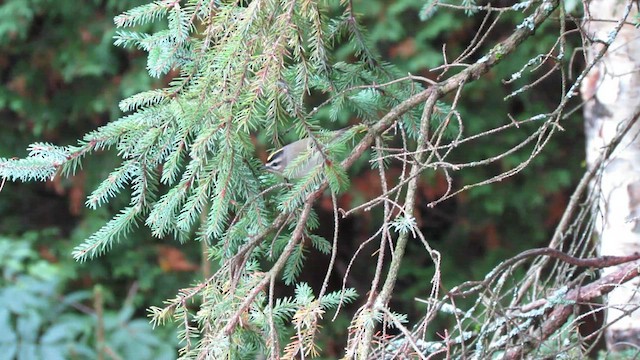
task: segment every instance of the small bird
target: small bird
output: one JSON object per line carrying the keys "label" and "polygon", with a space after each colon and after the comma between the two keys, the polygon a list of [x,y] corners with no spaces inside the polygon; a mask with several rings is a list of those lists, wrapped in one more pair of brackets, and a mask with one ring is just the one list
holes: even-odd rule
{"label": "small bird", "polygon": [[[287,177],[295,179],[304,177],[316,167],[324,163],[324,157],[322,153],[316,149],[313,141],[309,138],[305,138],[293,142],[272,153],[267,159],[264,167],[267,171],[281,175],[285,175],[285,168],[300,156],[304,154],[306,158],[303,163],[297,163],[295,169],[290,169]],[[337,138],[351,127],[348,127],[331,132],[328,136],[329,143]]]}

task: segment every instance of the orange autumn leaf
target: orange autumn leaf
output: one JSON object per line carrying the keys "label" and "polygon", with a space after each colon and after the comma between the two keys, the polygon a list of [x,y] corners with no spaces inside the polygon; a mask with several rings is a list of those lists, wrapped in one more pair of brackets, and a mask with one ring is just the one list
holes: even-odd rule
{"label": "orange autumn leaf", "polygon": [[158,245],[158,263],[163,271],[168,272],[191,271],[195,271],[199,269],[199,267],[188,260],[182,251],[174,247],[166,245]]}

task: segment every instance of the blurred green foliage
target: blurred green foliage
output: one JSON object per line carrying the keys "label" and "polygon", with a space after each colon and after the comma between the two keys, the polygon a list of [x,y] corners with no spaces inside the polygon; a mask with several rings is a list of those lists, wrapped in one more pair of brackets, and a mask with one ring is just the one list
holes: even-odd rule
{"label": "blurred green foliage", "polygon": [[118,311],[108,311],[99,315],[85,303],[92,301],[92,292],[87,290],[73,290],[66,293],[75,277],[73,264],[69,262],[54,263],[41,257],[34,246],[41,238],[54,238],[55,231],[45,230],[41,232],[27,232],[21,238],[0,237],[0,304],[0,353],[3,359],[35,360],[78,359],[97,359],[94,345],[96,341],[97,317],[101,316],[105,346],[120,359],[171,359],[175,357],[176,345],[175,335],[168,330],[154,331],[146,318],[135,318],[135,309],[126,300]]}
{"label": "blurred green foliage", "polygon": [[23,0],[9,0],[0,5],[0,69],[2,85],[0,89],[0,108],[4,130],[0,135],[3,146],[0,153],[13,155],[17,145],[23,152],[25,144],[36,138],[68,141],[108,120],[117,118],[120,113],[117,107],[118,101],[122,98],[153,86],[153,82],[143,71],[144,58],[115,48],[112,44],[115,31],[112,20],[116,14],[143,1],[95,1],[83,2],[81,7],[74,1]]}
{"label": "blurred green foliage", "polygon": [[[87,263],[77,263],[70,256],[71,248],[87,237],[112,216],[113,209],[87,211],[84,207],[85,193],[95,187],[115,165],[118,159],[112,151],[97,155],[86,166],[81,176],[63,180],[56,184],[6,184],[0,195],[0,267],[4,274],[1,282],[0,343],[2,359],[95,359],[95,316],[79,312],[72,303],[91,309],[91,287],[99,283],[104,284],[105,311],[104,320],[108,346],[122,358],[150,359],[175,358],[177,345],[171,329],[152,330],[146,318],[145,308],[175,294],[176,290],[193,279],[193,273],[169,272],[158,265],[157,243],[144,230],[136,233],[132,241],[117,248],[112,256]],[[7,0],[0,5],[0,156],[23,156],[28,143],[40,140],[61,144],[73,143],[85,133],[122,115],[117,105],[120,100],[137,92],[162,85],[157,79],[150,79],[145,70],[146,58],[142,53],[113,47],[113,17],[125,10],[145,2],[140,0],[77,1],[23,0]],[[134,285],[137,290],[127,305],[122,303]],[[46,260],[39,256],[39,251],[48,254]],[[190,254],[199,251],[195,245]]]}

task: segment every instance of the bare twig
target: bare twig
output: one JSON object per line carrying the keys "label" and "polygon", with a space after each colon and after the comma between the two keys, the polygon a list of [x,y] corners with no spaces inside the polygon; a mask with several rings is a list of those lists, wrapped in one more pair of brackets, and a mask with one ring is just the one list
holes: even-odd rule
{"label": "bare twig", "polygon": [[[505,269],[518,263],[525,259],[540,256],[545,256],[556,259],[575,266],[588,267],[596,268],[600,269],[622,264],[640,259],[640,254],[619,257],[611,256],[604,256],[585,259],[577,258],[559,250],[551,248],[540,248],[527,250],[505,261],[492,270],[483,281],[478,281],[466,282],[456,287],[449,292],[446,296],[467,296],[486,287],[496,279]],[[462,289],[471,287],[468,291]]]}
{"label": "bare twig", "polygon": [[[546,317],[540,328],[541,332],[539,341],[543,341],[548,338],[565,324],[566,320],[574,311],[574,305],[591,301],[610,292],[618,286],[639,276],[640,272],[640,263],[635,262],[626,265],[615,271],[590,284],[578,287],[568,292],[565,298],[569,304],[556,306],[552,312]],[[505,359],[519,359],[531,349],[530,344],[524,344],[508,349],[505,355]]]}

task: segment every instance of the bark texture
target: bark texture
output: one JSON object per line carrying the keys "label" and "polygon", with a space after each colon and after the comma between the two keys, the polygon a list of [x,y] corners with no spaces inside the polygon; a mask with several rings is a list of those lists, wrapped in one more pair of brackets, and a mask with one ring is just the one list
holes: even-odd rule
{"label": "bark texture", "polygon": [[[591,168],[602,151],[616,135],[633,117],[640,105],[640,30],[631,25],[624,25],[600,61],[590,72],[582,84],[581,93],[586,103],[584,112],[587,143],[587,163]],[[623,256],[640,252],[640,142],[638,138],[640,121],[636,121],[604,166],[601,177],[596,176],[592,188],[599,192],[596,213],[595,231],[599,237],[601,255]],[[606,300],[607,311],[606,320],[608,327],[605,334],[608,348],[615,351],[624,348],[624,344],[640,346],[640,297],[639,288],[640,282],[637,278],[618,287],[610,293]],[[631,22],[637,14],[637,6],[630,7],[627,1],[593,0],[589,2],[584,25],[592,45],[587,50],[587,60],[591,62],[609,41],[619,21],[627,14],[627,21]],[[617,270],[616,266],[603,270],[603,277]]]}

